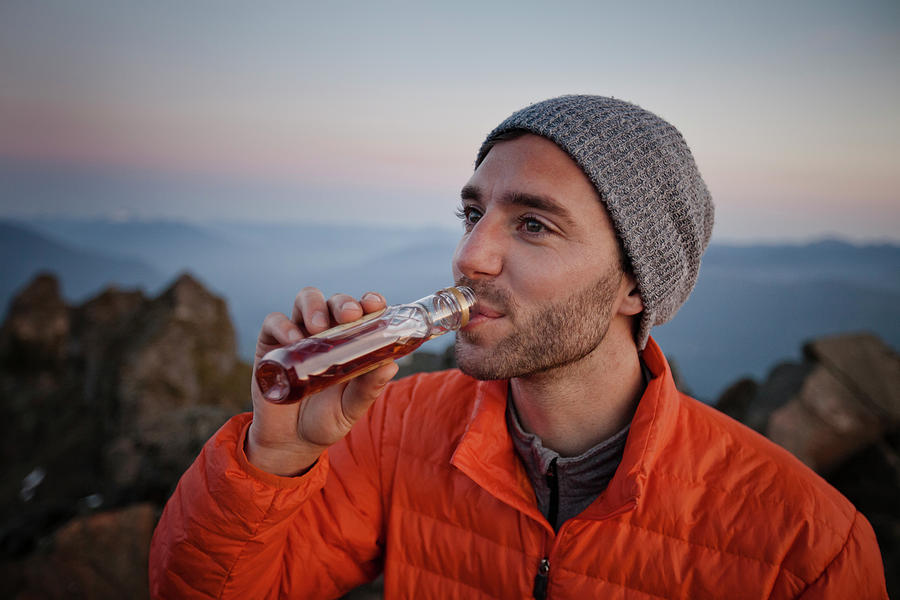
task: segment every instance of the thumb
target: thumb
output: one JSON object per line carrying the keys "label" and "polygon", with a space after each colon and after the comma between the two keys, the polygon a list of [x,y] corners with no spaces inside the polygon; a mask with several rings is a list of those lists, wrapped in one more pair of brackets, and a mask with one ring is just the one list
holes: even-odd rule
{"label": "thumb", "polygon": [[392,361],[352,380],[345,389],[342,395],[342,409],[345,417],[350,423],[354,423],[366,413],[369,408],[381,394],[389,381],[395,376],[400,367]]}

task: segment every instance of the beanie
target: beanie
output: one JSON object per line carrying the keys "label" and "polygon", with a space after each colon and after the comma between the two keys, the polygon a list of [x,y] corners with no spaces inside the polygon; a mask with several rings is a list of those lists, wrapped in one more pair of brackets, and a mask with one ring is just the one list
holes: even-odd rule
{"label": "beanie", "polygon": [[475,164],[477,169],[499,136],[510,131],[523,130],[553,141],[579,165],[600,195],[633,272],[644,307],[636,337],[637,347],[642,350],[646,345],[651,327],[667,322],[687,299],[696,282],[701,256],[708,244],[714,220],[714,209],[709,193],[686,143],[677,129],[657,116],[633,104],[609,97],[571,95],[542,101],[515,112],[488,135],[480,149]]}

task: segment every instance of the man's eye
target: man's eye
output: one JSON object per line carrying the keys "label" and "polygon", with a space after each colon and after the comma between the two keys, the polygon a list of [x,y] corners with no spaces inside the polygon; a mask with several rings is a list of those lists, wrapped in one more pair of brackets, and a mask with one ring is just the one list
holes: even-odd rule
{"label": "man's eye", "polygon": [[465,227],[470,227],[475,225],[480,219],[482,215],[481,211],[472,206],[466,206],[458,209],[456,213],[457,217],[461,219]]}
{"label": "man's eye", "polygon": [[534,218],[528,217],[522,217],[522,224],[526,232],[531,233],[544,233],[546,230],[546,228],[542,222]]}

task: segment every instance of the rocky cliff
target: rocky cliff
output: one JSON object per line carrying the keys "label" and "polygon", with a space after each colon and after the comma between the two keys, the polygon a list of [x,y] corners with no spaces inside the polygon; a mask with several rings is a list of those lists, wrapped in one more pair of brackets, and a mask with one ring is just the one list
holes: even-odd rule
{"label": "rocky cliff", "polygon": [[[61,297],[57,280],[49,274],[35,278],[13,301],[0,331],[0,470],[0,556],[5,564],[1,596],[13,598],[18,590],[28,588],[31,597],[140,597],[146,594],[146,548],[155,514],[207,438],[230,416],[249,407],[249,366],[236,359],[235,336],[225,303],[188,275],[182,275],[157,298],[146,298],[141,292],[110,289],[79,306],[68,306]],[[144,561],[123,571],[123,555]],[[122,551],[134,547],[135,535],[140,537],[143,553]],[[113,571],[130,573],[110,579],[110,565],[120,565]],[[86,551],[91,539],[103,540],[102,546]],[[57,582],[62,575],[73,588],[66,591]],[[153,514],[147,526],[147,509]]]}

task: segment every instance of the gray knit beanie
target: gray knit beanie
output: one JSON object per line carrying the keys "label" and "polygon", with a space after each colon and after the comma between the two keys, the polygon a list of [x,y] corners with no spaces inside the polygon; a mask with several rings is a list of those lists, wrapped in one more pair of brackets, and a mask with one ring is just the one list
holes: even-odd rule
{"label": "gray knit beanie", "polygon": [[678,130],[655,115],[633,104],[611,98],[595,96],[563,96],[534,104],[514,113],[488,135],[479,152],[475,163],[477,168],[500,135],[513,130],[523,130],[552,140],[579,165],[600,194],[632,268],[644,306],[636,341],[639,349],[645,348],[651,327],[667,322],[688,297],[696,282],[701,256],[709,242],[714,218],[713,204],[690,151]]}

